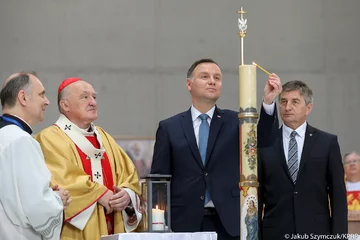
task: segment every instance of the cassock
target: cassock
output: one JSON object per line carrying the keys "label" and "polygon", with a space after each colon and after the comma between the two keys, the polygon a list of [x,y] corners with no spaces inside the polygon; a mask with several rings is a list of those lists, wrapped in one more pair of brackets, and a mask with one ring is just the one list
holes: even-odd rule
{"label": "cassock", "polygon": [[[69,191],[72,197],[72,202],[65,211],[65,224],[61,235],[61,239],[85,239],[87,240],[98,239],[103,235],[133,231],[138,225],[142,216],[140,208],[140,200],[138,196],[140,193],[138,177],[135,167],[131,160],[110,135],[101,128],[92,124],[88,130],[81,129],[61,114],[56,124],[41,131],[36,137],[40,144],[44,154],[46,163],[53,175],[52,184],[57,184],[63,187]],[[128,216],[125,211],[120,212],[114,211],[113,213],[106,215],[104,207],[96,202],[108,191],[113,191],[113,185],[115,185],[125,189],[129,194],[136,213],[132,216]]]}
{"label": "cassock", "polygon": [[23,120],[12,115],[4,114],[0,119],[0,240],[15,240],[21,239],[32,240],[36,240],[47,239],[56,240],[60,239],[60,234],[63,222],[63,204],[60,196],[49,187],[51,175],[44,161],[44,157],[38,142],[31,136],[32,130]]}

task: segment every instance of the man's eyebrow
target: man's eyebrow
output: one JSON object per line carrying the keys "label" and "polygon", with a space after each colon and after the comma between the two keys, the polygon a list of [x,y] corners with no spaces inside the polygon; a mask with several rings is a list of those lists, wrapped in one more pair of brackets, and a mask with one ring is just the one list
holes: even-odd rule
{"label": "man's eyebrow", "polygon": [[82,92],[80,95],[82,96],[83,95],[89,94],[93,95],[93,94],[97,95],[97,92],[83,91]]}
{"label": "man's eyebrow", "polygon": [[[300,100],[300,98],[292,98],[289,100]],[[281,96],[280,100],[288,100],[286,98],[282,97]]]}

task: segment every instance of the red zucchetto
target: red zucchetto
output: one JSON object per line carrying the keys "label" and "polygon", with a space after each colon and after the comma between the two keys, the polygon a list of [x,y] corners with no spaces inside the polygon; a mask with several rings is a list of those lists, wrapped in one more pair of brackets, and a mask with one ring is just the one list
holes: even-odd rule
{"label": "red zucchetto", "polygon": [[68,78],[64,80],[60,85],[58,89],[58,94],[66,87],[71,84],[75,82],[83,80],[80,78]]}

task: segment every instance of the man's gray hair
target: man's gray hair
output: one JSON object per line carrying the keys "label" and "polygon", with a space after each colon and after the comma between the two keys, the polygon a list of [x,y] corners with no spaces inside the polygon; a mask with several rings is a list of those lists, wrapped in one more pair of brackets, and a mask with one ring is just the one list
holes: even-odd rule
{"label": "man's gray hair", "polygon": [[66,86],[63,90],[62,89],[58,95],[58,109],[60,113],[64,114],[64,112],[60,104],[60,101],[67,98],[69,94],[69,93],[68,89],[65,88],[67,88]]}
{"label": "man's gray hair", "polygon": [[32,87],[32,82],[30,79],[30,75],[32,75],[37,76],[33,73],[22,72],[7,81],[3,87],[0,93],[1,104],[3,109],[6,107],[12,108],[16,105],[16,101],[19,91],[24,90],[27,94],[31,93]]}
{"label": "man's gray hair", "polygon": [[359,153],[355,151],[351,151],[351,152],[344,154],[343,161],[344,164],[346,158],[350,155],[354,154],[355,155],[360,156],[360,154]]}
{"label": "man's gray hair", "polygon": [[[294,80],[286,83],[282,86],[282,93],[286,92],[295,91],[299,91],[300,95],[304,96],[305,101],[306,105],[313,103],[313,93],[311,89],[303,82],[298,80]],[[279,96],[279,100],[281,97],[281,93]]]}

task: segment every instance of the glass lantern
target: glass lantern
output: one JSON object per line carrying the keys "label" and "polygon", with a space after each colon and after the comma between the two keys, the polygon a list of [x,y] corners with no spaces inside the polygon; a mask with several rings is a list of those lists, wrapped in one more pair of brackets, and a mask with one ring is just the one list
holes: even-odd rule
{"label": "glass lantern", "polygon": [[170,197],[170,185],[171,175],[150,174],[141,180],[141,189],[143,209],[143,230],[147,232],[171,232]]}

